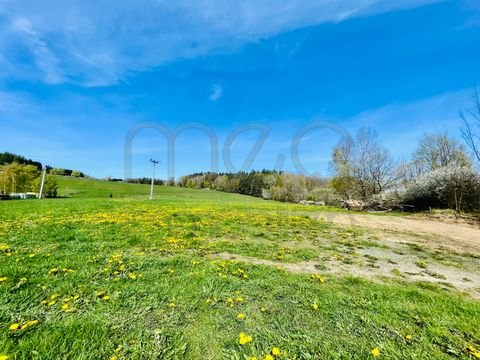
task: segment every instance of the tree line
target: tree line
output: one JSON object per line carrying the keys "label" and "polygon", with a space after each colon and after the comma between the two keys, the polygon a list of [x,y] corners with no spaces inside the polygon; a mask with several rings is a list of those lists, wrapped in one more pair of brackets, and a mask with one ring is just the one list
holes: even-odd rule
{"label": "tree line", "polygon": [[[21,193],[31,192],[38,193],[41,185],[42,174],[38,166],[30,164],[22,164],[15,162],[8,164],[0,165],[0,191],[2,194]],[[58,188],[56,176],[49,174],[45,178],[44,195],[48,197],[56,197]]]}
{"label": "tree line", "polygon": [[201,189],[209,189],[227,192],[236,193],[280,201],[297,202],[304,200],[309,200],[313,201],[325,198],[326,194],[325,189],[327,181],[318,177],[299,175],[283,172],[267,170],[258,171],[231,173],[218,173],[212,172],[191,174],[180,178],[176,185],[183,187]]}
{"label": "tree line", "polygon": [[[43,167],[41,163],[24,157],[24,156],[3,151],[0,155],[0,194],[22,193],[31,192],[38,193],[40,189],[42,176],[42,171]],[[48,197],[56,197],[58,188],[56,176],[52,172],[53,167],[47,166],[46,167],[48,173],[45,180],[44,189],[44,195]]]}
{"label": "tree line", "polygon": [[0,165],[5,164],[10,164],[15,163],[25,165],[32,165],[38,169],[39,170],[43,169],[42,168],[42,164],[39,162],[28,159],[23,156],[16,154],[15,154],[8,152],[4,152],[0,153]]}

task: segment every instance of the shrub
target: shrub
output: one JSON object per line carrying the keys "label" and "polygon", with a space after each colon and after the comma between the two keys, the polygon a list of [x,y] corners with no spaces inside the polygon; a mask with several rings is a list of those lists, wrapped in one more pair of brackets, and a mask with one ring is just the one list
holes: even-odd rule
{"label": "shrub", "polygon": [[71,172],[71,176],[74,177],[84,177],[84,174],[82,172],[74,170],[74,171]]}
{"label": "shrub", "polygon": [[405,202],[413,205],[419,210],[431,208],[452,209],[470,211],[480,208],[480,175],[476,173],[471,169],[467,167],[443,167],[420,176],[411,182],[408,186],[403,197]]}

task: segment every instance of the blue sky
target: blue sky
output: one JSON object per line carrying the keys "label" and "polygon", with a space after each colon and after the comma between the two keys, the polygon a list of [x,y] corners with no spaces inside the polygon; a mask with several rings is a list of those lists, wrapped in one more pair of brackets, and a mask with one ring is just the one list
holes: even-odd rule
{"label": "blue sky", "polygon": [[[283,170],[298,171],[290,157],[292,138],[305,126],[316,121],[330,122],[352,134],[363,125],[373,127],[396,158],[408,157],[423,132],[446,131],[459,138],[459,108],[468,105],[473,89],[480,82],[480,3],[475,0],[442,1],[438,0],[332,0],[300,1],[286,0],[252,1],[163,1],[159,0],[117,1],[86,0],[75,4],[55,1],[18,1],[0,0],[0,151],[14,152],[54,166],[78,169],[97,177],[123,177],[125,173],[125,138],[132,128],[146,122],[161,124],[171,129],[188,122],[200,122],[212,129],[218,138],[219,170],[226,170],[222,149],[229,135],[248,125],[262,126],[270,131],[251,167],[258,169],[274,167],[280,154],[284,156]],[[200,131],[189,129],[178,138],[174,176],[210,169],[210,148],[206,137]],[[339,139],[338,133],[329,127],[309,132],[299,143],[301,165],[310,173],[328,174],[328,162],[332,147]],[[132,176],[150,176],[149,158],[162,160],[159,178],[167,175],[167,150],[165,141],[156,130],[144,129],[134,139],[132,149]],[[236,170],[241,168],[259,135],[257,130],[239,133],[230,150],[233,165]]]}

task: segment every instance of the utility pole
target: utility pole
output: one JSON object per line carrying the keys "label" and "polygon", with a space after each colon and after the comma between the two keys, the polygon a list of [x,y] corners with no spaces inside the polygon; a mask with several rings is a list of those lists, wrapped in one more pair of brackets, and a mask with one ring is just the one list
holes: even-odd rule
{"label": "utility pole", "polygon": [[46,166],[43,166],[42,177],[41,186],[40,188],[39,199],[42,199],[43,197],[44,188],[46,176]]}
{"label": "utility pole", "polygon": [[152,162],[153,168],[153,172],[151,182],[150,196],[149,199],[152,200],[153,200],[154,183],[155,175],[155,168],[158,163],[159,165],[159,161],[151,159],[150,160],[151,164]]}

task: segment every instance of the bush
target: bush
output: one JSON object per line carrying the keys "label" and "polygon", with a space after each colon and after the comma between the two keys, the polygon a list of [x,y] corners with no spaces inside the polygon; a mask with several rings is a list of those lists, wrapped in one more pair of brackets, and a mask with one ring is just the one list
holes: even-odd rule
{"label": "bush", "polygon": [[75,177],[84,177],[84,174],[82,172],[78,171],[74,170],[76,171],[72,171],[70,176]]}
{"label": "bush", "polygon": [[471,169],[467,167],[444,167],[419,176],[408,185],[403,197],[405,202],[415,206],[417,210],[422,210],[432,208],[449,209],[471,211],[476,209],[480,209],[480,175],[476,173]]}
{"label": "bush", "polygon": [[65,175],[65,169],[61,168],[53,168],[48,172],[53,175],[57,175],[61,176]]}

